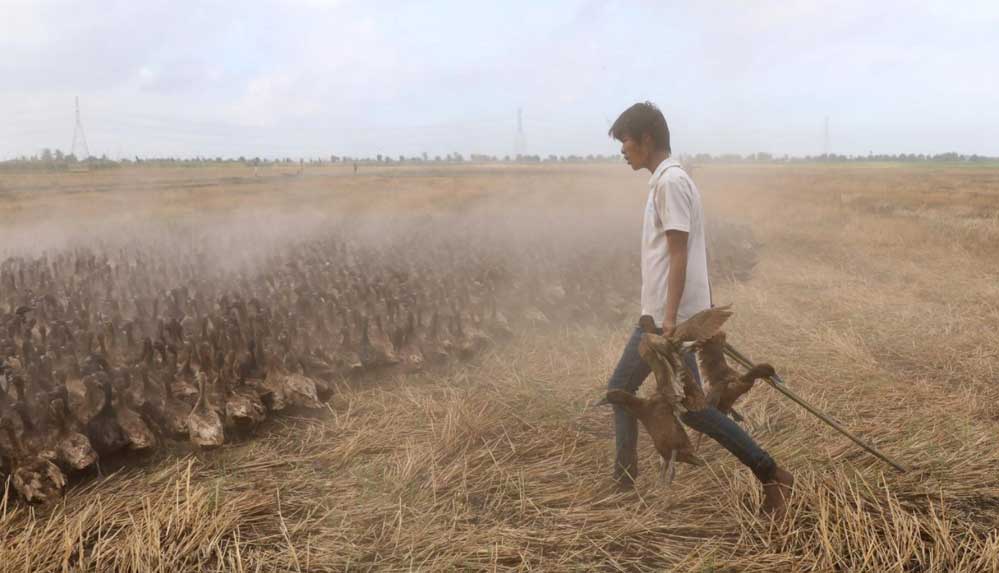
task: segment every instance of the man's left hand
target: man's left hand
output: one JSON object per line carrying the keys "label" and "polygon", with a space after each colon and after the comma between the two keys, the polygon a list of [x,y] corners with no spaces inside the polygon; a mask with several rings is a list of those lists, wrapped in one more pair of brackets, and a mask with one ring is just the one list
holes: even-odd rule
{"label": "man's left hand", "polygon": [[672,336],[676,329],[676,323],[675,319],[671,320],[666,318],[662,326],[663,336],[668,337]]}

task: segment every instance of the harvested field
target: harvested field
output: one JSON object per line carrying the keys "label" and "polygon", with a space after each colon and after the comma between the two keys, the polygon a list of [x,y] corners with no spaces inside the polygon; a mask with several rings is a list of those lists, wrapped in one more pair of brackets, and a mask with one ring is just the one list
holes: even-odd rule
{"label": "harvested field", "polygon": [[[656,451],[642,434],[643,474],[634,493],[616,493],[608,486],[613,442],[609,410],[587,406],[600,396],[637,313],[639,216],[648,180],[620,165],[411,167],[307,169],[302,178],[276,168],[130,169],[88,173],[0,174],[0,254],[6,269],[1,314],[12,317],[30,279],[18,276],[26,261],[64,261],[67,278],[82,260],[125,270],[57,293],[67,300],[88,299],[82,314],[112,316],[114,307],[144,335],[108,351],[115,366],[141,358],[141,339],[160,336],[157,320],[138,320],[135,299],[201,284],[184,302],[208,317],[227,315],[221,296],[256,297],[272,310],[267,351],[326,386],[322,408],[290,408],[213,449],[197,449],[173,437],[145,453],[113,451],[104,462],[72,475],[64,494],[38,506],[22,502],[11,479],[1,509],[0,571],[273,571],[381,570],[984,571],[999,571],[999,453],[993,445],[999,432],[999,242],[999,170],[991,167],[804,165],[704,165],[693,171],[718,234],[737,238],[721,246],[713,295],[736,312],[726,326],[729,341],[753,358],[770,361],[797,392],[911,468],[898,474],[762,384],[738,404],[754,437],[798,477],[789,517],[779,524],[758,517],[760,492],[750,473],[708,439],[700,449],[706,468],[681,467],[670,489],[655,481]],[[448,317],[453,358],[415,368],[383,363],[308,372],[303,357],[329,355],[345,328],[354,337],[376,322],[389,339],[388,319],[404,324],[419,313]],[[751,227],[758,265],[734,269],[745,229]],[[455,334],[474,330],[489,339],[462,353]],[[343,307],[313,300],[334,285]],[[86,356],[104,351],[96,339],[70,352]],[[69,313],[68,301],[28,312]],[[222,347],[247,337],[240,322]],[[497,311],[506,317],[510,333],[497,326]],[[164,353],[153,362],[164,369],[171,358]],[[342,322],[330,325],[320,307]]]}

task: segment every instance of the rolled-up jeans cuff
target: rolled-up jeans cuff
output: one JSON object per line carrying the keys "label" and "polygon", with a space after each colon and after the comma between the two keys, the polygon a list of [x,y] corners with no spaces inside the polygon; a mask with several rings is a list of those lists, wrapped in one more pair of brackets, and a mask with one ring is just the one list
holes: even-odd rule
{"label": "rolled-up jeans cuff", "polygon": [[768,455],[764,455],[760,460],[753,464],[750,468],[753,473],[760,482],[767,483],[774,481],[774,474],[777,466],[775,461]]}

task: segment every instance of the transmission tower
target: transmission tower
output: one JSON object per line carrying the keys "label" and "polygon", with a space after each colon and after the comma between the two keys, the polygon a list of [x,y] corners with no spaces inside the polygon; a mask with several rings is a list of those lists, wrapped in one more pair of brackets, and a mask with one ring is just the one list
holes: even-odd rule
{"label": "transmission tower", "polygon": [[829,123],[829,117],[825,116],[824,128],[823,147],[823,153],[827,158],[830,153]]}
{"label": "transmission tower", "polygon": [[522,114],[522,108],[518,108],[517,113],[517,131],[515,141],[515,155],[520,156],[526,154],[526,137],[523,129]]}
{"label": "transmission tower", "polygon": [[71,153],[75,156],[78,161],[86,161],[90,156],[85,134],[81,119],[80,112],[79,99],[77,95],[75,99],[75,125]]}

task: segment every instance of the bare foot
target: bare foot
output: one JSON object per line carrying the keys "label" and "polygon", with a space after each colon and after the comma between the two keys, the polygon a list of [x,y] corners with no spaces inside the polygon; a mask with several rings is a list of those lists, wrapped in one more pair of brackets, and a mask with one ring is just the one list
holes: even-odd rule
{"label": "bare foot", "polygon": [[782,520],[786,512],[787,502],[789,498],[793,487],[794,479],[791,473],[777,466],[774,472],[773,481],[763,484],[764,501],[762,507],[762,511],[776,520]]}

